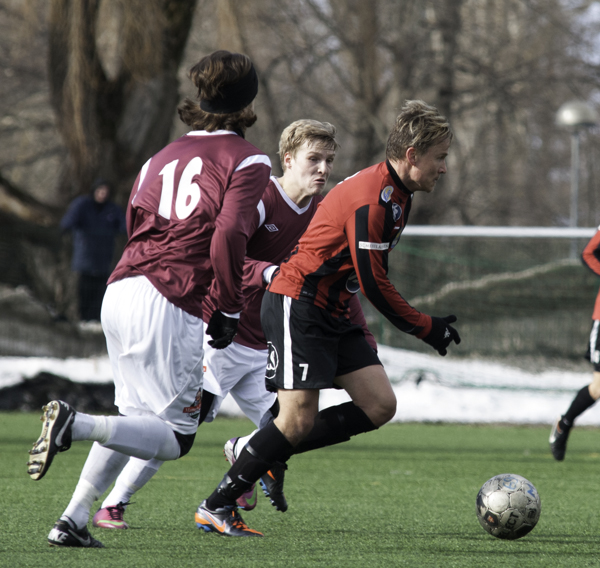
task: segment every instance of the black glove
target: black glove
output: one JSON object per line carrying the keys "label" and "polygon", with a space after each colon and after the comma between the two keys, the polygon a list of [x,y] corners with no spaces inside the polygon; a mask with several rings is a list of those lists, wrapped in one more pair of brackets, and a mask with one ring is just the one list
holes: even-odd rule
{"label": "black glove", "polygon": [[215,349],[223,349],[230,345],[237,333],[237,328],[239,320],[238,318],[232,318],[225,315],[218,309],[213,312],[206,330],[206,333],[214,339],[208,341],[208,344]]}
{"label": "black glove", "polygon": [[456,329],[449,324],[457,321],[456,316],[450,315],[443,318],[432,316],[432,328],[430,332],[423,340],[434,348],[440,355],[445,356],[447,353],[447,348],[453,340],[458,345],[461,341],[460,337]]}

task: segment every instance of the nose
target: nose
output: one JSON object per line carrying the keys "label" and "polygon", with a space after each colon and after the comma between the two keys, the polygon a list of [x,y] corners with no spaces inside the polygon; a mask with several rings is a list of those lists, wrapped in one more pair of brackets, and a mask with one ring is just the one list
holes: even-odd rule
{"label": "nose", "polygon": [[445,174],[447,171],[447,167],[445,159],[442,163],[440,168],[439,171],[440,174]]}
{"label": "nose", "polygon": [[326,161],[327,160],[323,160],[319,162],[318,169],[319,173],[326,175],[329,175],[329,173],[331,169],[331,164]]}

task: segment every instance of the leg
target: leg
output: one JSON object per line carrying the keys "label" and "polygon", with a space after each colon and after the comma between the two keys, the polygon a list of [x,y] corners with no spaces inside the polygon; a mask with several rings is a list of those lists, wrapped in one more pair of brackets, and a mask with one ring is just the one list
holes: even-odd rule
{"label": "leg", "polygon": [[600,396],[600,320],[593,320],[592,328],[590,333],[588,353],[590,361],[594,367],[594,373],[592,382],[587,386],[583,387],[576,395],[566,413],[559,418],[552,428],[549,440],[551,452],[554,458],[558,461],[562,461],[565,456],[567,443],[570,431],[574,424],[576,418],[593,405]]}
{"label": "leg", "polygon": [[93,517],[93,526],[100,528],[119,529],[126,529],[130,526],[123,519],[124,511],[134,493],[143,487],[153,477],[164,462],[156,459],[144,460],[131,457],[117,478],[113,489],[103,502],[100,508]]}
{"label": "leg", "polygon": [[395,413],[396,405],[395,396],[384,369],[381,365],[372,365],[336,378],[336,384],[343,387],[352,398],[352,402],[330,407],[319,412],[315,420],[315,424],[309,435],[296,446],[294,454],[300,453],[348,441],[351,436],[374,430],[392,419]]}
{"label": "leg", "polygon": [[179,457],[181,449],[179,442],[172,428],[158,417],[150,415],[144,416],[95,416],[77,412],[63,401],[52,401],[44,407],[42,434],[29,452],[32,457],[28,463],[28,472],[32,479],[39,480],[46,474],[56,454],[69,449],[73,441],[89,440],[97,442],[106,448],[126,455],[144,459],[174,460]]}
{"label": "leg", "polygon": [[[237,498],[270,469],[274,462],[286,463],[294,449],[288,437],[299,441],[310,429],[318,408],[319,390],[306,390],[286,391],[285,394],[279,393],[279,414],[276,420],[258,432],[243,449],[239,457],[212,495],[201,504],[196,513],[196,525],[206,531],[212,531],[233,536],[262,536],[262,534],[248,528],[239,517],[234,523],[228,522],[236,508],[235,503]],[[287,436],[278,428],[277,422],[287,433]]]}

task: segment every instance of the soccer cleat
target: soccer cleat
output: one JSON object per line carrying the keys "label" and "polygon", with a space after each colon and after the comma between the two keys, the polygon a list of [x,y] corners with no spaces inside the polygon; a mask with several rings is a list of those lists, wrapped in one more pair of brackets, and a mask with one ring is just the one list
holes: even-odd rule
{"label": "soccer cleat", "polygon": [[261,477],[260,482],[264,494],[270,499],[271,503],[278,511],[285,512],[288,508],[288,504],[283,492],[283,486],[285,471],[288,465],[277,462],[266,474]]}
{"label": "soccer cleat", "polygon": [[112,529],[128,529],[129,526],[123,519],[125,508],[129,503],[120,503],[115,506],[111,506],[99,509],[94,516],[92,521],[94,527]]}
{"label": "soccer cleat", "polygon": [[101,542],[93,538],[86,527],[80,529],[73,523],[71,519],[67,518],[67,520],[59,519],[55,524],[48,536],[48,542],[50,546],[75,547],[102,548],[105,547]]}
{"label": "soccer cleat", "polygon": [[[255,508],[257,504],[257,489],[255,484],[253,484],[250,490],[239,497],[236,501],[239,507],[245,511],[249,511]],[[232,438],[225,443],[224,450],[224,454],[227,461],[232,465],[236,462],[235,453],[235,447],[239,438]]]}
{"label": "soccer cleat", "polygon": [[566,446],[570,431],[570,428],[565,426],[561,416],[553,426],[549,437],[550,449],[553,456],[557,461],[563,461],[566,453]]}
{"label": "soccer cleat", "polygon": [[71,446],[71,430],[76,412],[71,406],[62,401],[52,401],[43,407],[43,414],[41,418],[43,425],[40,437],[34,444],[29,453],[32,457],[27,463],[28,473],[33,480],[39,480],[44,476],[49,468],[56,453],[68,450]]}
{"label": "soccer cleat", "polygon": [[261,537],[265,535],[248,527],[235,507],[220,508],[215,511],[211,511],[206,508],[206,499],[198,508],[195,514],[195,521],[198,528],[202,529],[206,532],[213,532],[225,536],[250,537]]}

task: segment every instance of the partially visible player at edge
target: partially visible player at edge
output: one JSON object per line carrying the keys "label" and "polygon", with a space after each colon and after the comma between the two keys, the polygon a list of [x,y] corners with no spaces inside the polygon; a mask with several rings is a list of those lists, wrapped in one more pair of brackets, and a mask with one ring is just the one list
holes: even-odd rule
{"label": "partially visible player at edge", "polygon": [[[260,307],[266,284],[279,263],[291,252],[306,229],[316,210],[331,171],[337,147],[334,125],[313,120],[298,120],[286,127],[280,136],[279,149],[283,173],[281,178],[272,177],[255,211],[250,230],[251,236],[248,242],[243,288],[245,303],[234,342],[224,349],[216,350],[205,343],[205,367],[201,420],[212,421],[217,414],[225,396],[230,393],[246,415],[257,426],[266,424],[276,412],[276,395],[265,389],[265,370],[267,362],[267,344],[260,323]],[[134,493],[146,484],[163,463],[155,459],[148,461],[131,458],[117,479],[113,490],[107,496],[93,519],[93,525],[102,528],[128,528],[123,516],[126,506]],[[263,488],[277,509],[283,512],[288,508],[282,488],[283,470],[274,470],[264,476]],[[225,443],[225,455],[232,464],[244,444],[244,438],[234,438]],[[366,325],[357,297],[351,309],[352,320],[361,324],[372,345],[376,348],[375,342]],[[257,504],[255,488],[238,499],[239,508],[250,510]],[[205,323],[215,307],[210,292],[204,303]]]}
{"label": "partially visible player at edge", "polygon": [[243,305],[242,281],[245,253],[252,215],[269,180],[271,165],[269,158],[244,139],[245,130],[257,121],[252,102],[258,91],[258,79],[252,61],[244,55],[220,50],[201,59],[190,71],[190,77],[198,91],[198,102],[187,99],[179,109],[180,118],[194,129],[161,150],[143,166],[134,185],[127,211],[128,243],[112,275],[103,302],[101,317],[115,384],[115,402],[121,416],[93,416],[77,412],[63,401],[51,401],[44,409],[42,434],[30,452],[28,474],[37,481],[46,474],[56,453],[70,449],[71,441],[94,440],[93,445],[70,503],[47,537],[50,545],[78,547],[103,547],[86,529],[91,505],[114,481],[131,456],[142,459],[174,460],[187,454],[193,444],[199,418],[203,373],[203,300],[211,283],[216,304],[206,331],[214,348],[224,348],[232,342]]}
{"label": "partially visible player at edge", "polygon": [[[197,509],[195,521],[222,534],[233,536],[263,536],[258,531],[236,526],[230,522],[238,497],[276,463],[285,463],[294,454],[346,441],[352,436],[377,429],[393,417],[396,410],[395,395],[381,363],[360,329],[348,320],[348,301],[359,289],[399,330],[419,337],[444,356],[451,342],[460,343],[459,334],[450,324],[457,320],[455,316],[433,317],[419,312],[404,300],[387,277],[387,255],[397,244],[408,217],[414,192],[432,192],[439,176],[446,172],[446,159],[453,134],[447,121],[435,108],[420,101],[406,101],[388,139],[386,161],[365,169],[334,187],[325,198],[295,250],[275,274],[262,302],[261,319],[264,333],[269,343],[269,360],[266,379],[268,389],[277,391],[280,408],[278,417],[250,440],[216,489]],[[335,386],[345,389],[353,401],[318,411],[319,390]]]}
{"label": "partially visible player at edge", "polygon": [[[559,418],[552,428],[549,440],[551,452],[554,458],[559,461],[564,460],[568,438],[576,418],[593,405],[600,397],[600,291],[599,289],[596,299],[592,317],[592,327],[590,332],[587,357],[593,366],[593,381],[579,390],[566,413]],[[600,276],[600,226],[583,251],[582,258],[583,263],[596,274]]]}

